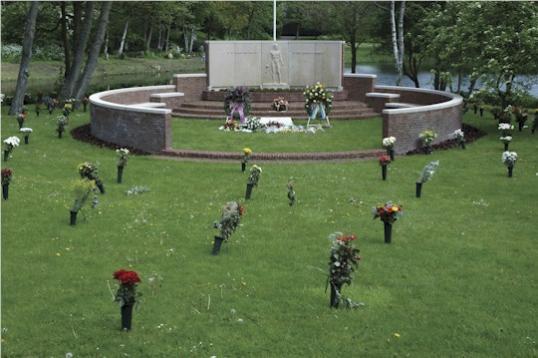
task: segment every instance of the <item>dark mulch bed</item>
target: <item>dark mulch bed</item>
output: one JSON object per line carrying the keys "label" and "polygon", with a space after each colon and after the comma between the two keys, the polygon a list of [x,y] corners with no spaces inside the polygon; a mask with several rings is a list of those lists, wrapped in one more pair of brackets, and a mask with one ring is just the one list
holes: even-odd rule
{"label": "dark mulch bed", "polygon": [[[476,140],[481,137],[486,135],[486,133],[476,128],[466,124],[462,124],[462,129],[465,135],[465,140],[466,144],[470,143]],[[455,139],[451,139],[432,146],[433,150],[445,150],[455,148],[459,146],[457,141]],[[424,154],[423,148],[417,148],[417,149],[407,152],[406,155]]]}
{"label": "dark mulch bed", "polygon": [[127,148],[131,154],[145,155],[149,155],[150,153],[132,147],[119,145],[112,143],[104,141],[95,137],[91,133],[91,124],[86,124],[75,128],[70,131],[71,134],[74,139],[94,145],[102,148],[103,147],[114,149]]}

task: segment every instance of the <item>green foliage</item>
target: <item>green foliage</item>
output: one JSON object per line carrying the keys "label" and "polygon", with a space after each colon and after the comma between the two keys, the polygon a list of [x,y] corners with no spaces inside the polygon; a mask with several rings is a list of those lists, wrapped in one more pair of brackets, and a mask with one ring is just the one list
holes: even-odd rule
{"label": "green foliage", "polygon": [[96,198],[95,193],[95,182],[92,180],[85,179],[76,180],[72,185],[74,197],[74,202],[71,208],[71,212],[77,212],[83,208],[92,193],[94,193],[94,201],[93,206],[97,205],[95,198]]}

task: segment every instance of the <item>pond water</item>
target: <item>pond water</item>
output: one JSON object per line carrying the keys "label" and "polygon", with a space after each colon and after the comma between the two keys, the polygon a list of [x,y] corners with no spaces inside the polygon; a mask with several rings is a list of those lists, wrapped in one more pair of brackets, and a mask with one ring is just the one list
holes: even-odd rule
{"label": "pond water", "polygon": [[[377,75],[376,84],[383,85],[395,85],[396,81],[397,75],[393,65],[384,63],[386,64],[361,64],[356,67],[356,73],[365,74],[373,74]],[[433,89],[433,81],[431,73],[428,71],[421,71],[418,76],[421,88],[426,88]],[[538,97],[538,85],[537,76],[517,76],[515,81],[528,80],[534,80],[529,93],[535,97]],[[401,86],[415,87],[413,82],[408,77],[404,76],[401,83]],[[469,82],[467,78],[464,78],[461,89],[467,91]],[[457,83],[457,76],[453,76],[453,88],[456,89]],[[351,68],[345,68],[345,73],[351,73]],[[479,87],[480,83],[476,86]]]}

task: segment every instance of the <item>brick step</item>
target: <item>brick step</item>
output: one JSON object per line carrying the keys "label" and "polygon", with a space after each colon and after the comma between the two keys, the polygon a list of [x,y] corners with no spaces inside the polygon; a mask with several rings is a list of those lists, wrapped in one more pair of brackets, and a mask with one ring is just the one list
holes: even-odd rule
{"label": "brick step", "polygon": [[[181,108],[199,108],[216,109],[223,110],[224,106],[223,102],[213,101],[192,101],[194,102],[183,103]],[[356,101],[335,101],[333,105],[333,110],[337,109],[360,108],[369,108],[365,103]],[[271,103],[252,103],[250,107],[254,110],[261,109],[271,109]],[[289,102],[288,108],[291,110],[297,109],[298,110],[304,110],[304,102]]]}

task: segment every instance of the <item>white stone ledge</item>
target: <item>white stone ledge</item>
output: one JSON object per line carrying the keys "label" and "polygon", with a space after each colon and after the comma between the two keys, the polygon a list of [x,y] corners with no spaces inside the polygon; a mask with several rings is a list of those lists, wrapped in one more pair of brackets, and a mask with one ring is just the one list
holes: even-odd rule
{"label": "white stone ledge", "polygon": [[371,92],[367,93],[366,92],[366,97],[385,98],[400,98],[400,96],[399,94],[391,93]]}
{"label": "white stone ledge", "polygon": [[343,77],[357,78],[363,78],[376,79],[377,77],[377,75],[373,74],[360,74],[347,73],[343,75],[345,76]]}
{"label": "white stone ledge", "polygon": [[185,93],[181,92],[169,92],[167,93],[159,93],[151,94],[150,98],[166,98],[179,97],[183,97]]}
{"label": "white stone ledge", "polygon": [[101,107],[106,108],[124,111],[158,114],[171,114],[173,110],[169,109],[157,108],[140,107],[127,104],[120,104],[101,99],[104,97],[120,94],[143,91],[158,90],[162,91],[175,89],[175,85],[164,85],[160,86],[131,87],[95,93],[88,98],[91,104]]}
{"label": "white stone ledge", "polygon": [[406,108],[392,109],[385,109],[381,112],[388,115],[393,114],[406,114],[440,110],[455,107],[463,103],[463,98],[459,95],[447,92],[429,89],[417,88],[410,87],[390,86],[375,86],[375,88],[388,90],[426,93],[430,94],[434,94],[446,97],[447,101],[435,104],[428,105],[424,105],[417,107]]}
{"label": "white stone ledge", "polygon": [[173,77],[176,78],[200,78],[207,77],[207,74],[203,73],[195,73],[191,74],[174,74]]}
{"label": "white stone ledge", "polygon": [[141,103],[131,104],[127,106],[134,107],[144,107],[155,108],[159,108],[166,107],[166,105],[165,103],[157,102],[143,102],[145,103]]}
{"label": "white stone ledge", "polygon": [[407,103],[397,102],[390,102],[385,104],[385,107],[400,108],[407,108],[416,107],[420,107],[421,105]]}

